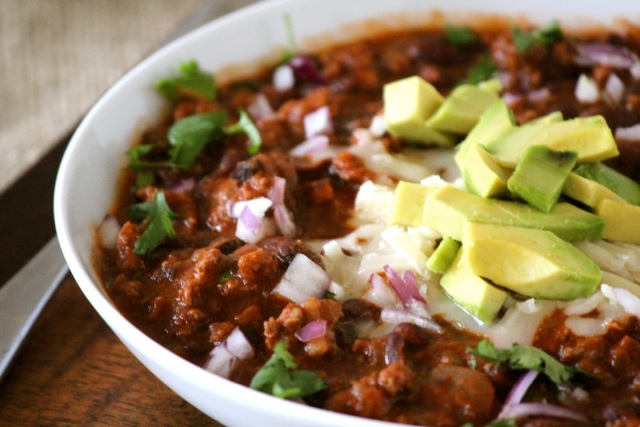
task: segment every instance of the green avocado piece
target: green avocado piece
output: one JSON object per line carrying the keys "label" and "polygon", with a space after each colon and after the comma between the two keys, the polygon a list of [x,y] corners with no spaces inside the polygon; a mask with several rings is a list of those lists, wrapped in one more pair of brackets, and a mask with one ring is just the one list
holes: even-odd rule
{"label": "green avocado piece", "polygon": [[640,206],[635,205],[625,202],[616,201],[608,199],[604,199],[599,202],[595,209],[595,213],[603,219],[605,223],[604,234],[604,239],[613,241],[640,244],[640,227],[637,225],[640,224]]}
{"label": "green avocado piece", "polygon": [[505,301],[508,294],[472,272],[462,261],[462,254],[463,250],[458,252],[456,258],[452,261],[451,265],[441,279],[440,284],[443,289],[449,297],[464,309],[483,323],[491,323],[495,318]]}
{"label": "green avocado piece", "polygon": [[551,123],[563,121],[564,119],[562,112],[558,111],[555,111],[550,113],[543,116],[538,117],[527,122],[523,124],[523,126],[539,124],[546,123]]}
{"label": "green avocado piece", "polygon": [[465,185],[470,192],[484,197],[498,197],[503,196],[509,193],[509,189],[507,184],[509,179],[509,173],[497,162],[493,156],[489,153],[479,144],[474,144],[468,148],[465,158],[465,166],[462,171],[462,175]]}
{"label": "green avocado piece", "polygon": [[594,116],[555,122],[542,122],[516,127],[499,138],[485,145],[488,151],[493,154],[503,166],[514,169],[526,148],[533,145],[545,145],[555,151],[575,151],[578,155],[577,164],[600,161],[619,155],[618,149],[610,129],[602,116]]}
{"label": "green avocado piece", "polygon": [[635,205],[640,205],[640,185],[630,178],[603,164],[604,163],[594,163],[584,164],[575,169],[575,173],[583,177],[597,182],[615,193],[628,202]]}
{"label": "green avocado piece", "polygon": [[471,130],[467,136],[456,148],[455,161],[462,173],[466,169],[465,164],[465,159],[467,152],[472,145],[484,145],[498,138],[515,126],[515,120],[512,112],[508,107],[504,100],[500,99],[490,106],[480,117],[477,124]]}
{"label": "green avocado piece", "polygon": [[572,172],[568,177],[562,192],[564,195],[594,209],[603,199],[608,199],[620,202],[624,202],[625,200],[605,186],[600,184],[594,180],[588,179]]}
{"label": "green avocado piece", "polygon": [[463,247],[463,263],[475,274],[512,291],[529,297],[549,299],[568,300],[589,296],[597,289],[601,280],[601,270],[595,262],[574,246],[548,231],[508,226],[467,222],[464,226],[462,243]]}
{"label": "green avocado piece", "polygon": [[457,87],[447,96],[442,104],[426,122],[427,126],[437,130],[459,134],[467,134],[476,124],[486,109],[499,99],[498,93],[494,90],[490,88],[483,88],[470,84],[464,84]]}
{"label": "green avocado piece", "polygon": [[450,237],[445,236],[427,261],[427,268],[431,271],[438,274],[444,274],[452,263],[458,252],[461,246],[460,242]]}
{"label": "green avocado piece", "polygon": [[418,76],[413,76],[386,84],[383,89],[384,111],[384,116],[387,129],[391,134],[408,141],[423,144],[432,144],[440,146],[451,146],[456,142],[453,136],[425,125],[425,121],[434,113],[443,102],[443,97],[432,85]]}
{"label": "green avocado piece", "polygon": [[396,224],[404,226],[422,226],[424,205],[427,195],[440,187],[427,186],[417,183],[401,181],[397,185],[394,194],[394,201],[387,222],[388,226]]}
{"label": "green avocado piece", "polygon": [[556,204],[568,177],[575,165],[577,158],[577,152],[555,152],[544,145],[534,145],[526,148],[512,175],[507,182],[509,190],[542,212],[549,213]]}
{"label": "green avocado piece", "polygon": [[524,203],[486,198],[463,191],[450,186],[444,186],[431,193],[426,197],[423,214],[423,225],[429,227],[445,236],[449,236],[457,240],[462,240],[462,231],[464,223],[470,221],[492,224],[497,224],[547,230],[568,241],[600,239],[603,235],[604,221],[598,216],[568,203],[557,203],[550,213],[546,214]]}

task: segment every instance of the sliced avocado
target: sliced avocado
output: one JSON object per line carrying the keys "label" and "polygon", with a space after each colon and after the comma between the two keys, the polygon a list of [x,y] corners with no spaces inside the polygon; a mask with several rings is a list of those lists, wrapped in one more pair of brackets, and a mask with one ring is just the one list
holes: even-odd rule
{"label": "sliced avocado", "polygon": [[538,117],[527,122],[523,124],[523,126],[539,124],[544,123],[550,123],[563,121],[564,119],[562,112],[558,111],[554,111],[543,116]]}
{"label": "sliced avocado", "polygon": [[486,80],[482,81],[477,84],[478,88],[485,90],[492,91],[496,93],[496,94],[500,94],[504,88],[502,84],[499,79],[495,78],[493,78]]}
{"label": "sliced avocado", "polygon": [[549,231],[499,225],[468,222],[464,225],[462,244],[463,263],[475,274],[513,291],[529,297],[549,299],[568,300],[589,296],[597,289],[601,280],[601,271],[597,264],[574,246]]}
{"label": "sliced avocado", "polygon": [[457,134],[467,134],[476,124],[481,116],[489,106],[499,99],[498,95],[494,90],[480,87],[469,84],[464,84],[457,87],[447,96],[442,104],[426,122],[427,126],[440,131],[456,133]]}
{"label": "sliced avocado", "polygon": [[625,202],[622,198],[608,188],[593,180],[585,178],[575,173],[571,173],[565,183],[562,193],[566,196],[583,204],[592,208],[594,208],[604,199],[608,199],[620,202]]}
{"label": "sliced avocado", "polygon": [[553,151],[544,145],[533,145],[526,148],[514,172],[508,180],[507,185],[509,190],[542,212],[549,213],[556,204],[568,177],[576,163],[578,153]]}
{"label": "sliced avocado", "polygon": [[480,117],[478,122],[471,130],[467,136],[457,147],[457,151],[455,155],[455,161],[461,171],[465,171],[465,158],[467,150],[473,145],[479,144],[484,145],[498,138],[515,126],[515,120],[512,112],[507,105],[504,100],[500,99],[490,106]]}
{"label": "sliced avocado", "polygon": [[507,292],[497,288],[468,269],[462,261],[462,251],[459,251],[450,266],[441,279],[440,283],[445,292],[458,304],[472,315],[484,323],[492,323],[507,297]]}
{"label": "sliced avocado", "polygon": [[640,206],[630,204],[630,203],[615,201],[608,199],[604,199],[595,207],[595,213],[601,217],[605,221],[604,235],[604,239],[621,242],[640,244],[640,227],[637,225],[640,224]]}
{"label": "sliced avocado", "polygon": [[598,216],[570,204],[562,202],[557,204],[550,213],[546,214],[524,203],[484,198],[449,186],[445,186],[438,189],[427,196],[424,207],[423,224],[445,236],[449,236],[457,240],[461,240],[463,224],[468,221],[516,226],[551,231],[563,239],[571,241],[580,240],[591,240],[601,238],[604,227],[604,221]]}
{"label": "sliced avocado", "polygon": [[465,165],[462,174],[466,187],[471,193],[479,195],[483,197],[498,197],[503,196],[509,193],[508,183],[509,175],[507,171],[497,162],[493,156],[489,153],[479,144],[474,144],[468,148],[465,158]]}
{"label": "sliced avocado", "polygon": [[422,226],[424,204],[427,196],[439,187],[427,186],[421,184],[404,181],[400,181],[397,185],[394,194],[394,200],[387,223],[389,225],[398,224],[404,226]]}
{"label": "sliced avocado", "polygon": [[575,169],[575,173],[585,178],[595,181],[609,189],[631,204],[640,205],[640,184],[611,168],[599,162],[597,163],[591,163],[582,165]]}
{"label": "sliced avocado", "polygon": [[431,128],[425,125],[425,121],[436,111],[443,101],[442,95],[428,82],[417,76],[413,76],[386,84],[383,89],[384,109],[384,116],[387,129],[391,134],[411,142],[444,146],[452,146],[455,141],[454,137],[446,133]]}
{"label": "sliced avocado", "polygon": [[545,145],[555,151],[575,151],[578,155],[577,164],[604,160],[619,155],[618,149],[610,129],[602,116],[593,116],[551,123],[542,122],[514,128],[501,137],[485,145],[488,151],[493,154],[504,167],[515,168],[524,151],[531,145]]}
{"label": "sliced avocado", "polygon": [[461,244],[460,242],[452,238],[445,236],[427,261],[427,268],[431,271],[438,274],[444,274],[452,263],[460,248]]}

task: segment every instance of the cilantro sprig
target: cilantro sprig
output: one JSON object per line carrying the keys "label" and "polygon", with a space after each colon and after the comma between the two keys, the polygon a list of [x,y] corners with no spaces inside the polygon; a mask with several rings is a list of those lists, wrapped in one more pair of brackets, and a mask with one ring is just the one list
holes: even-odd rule
{"label": "cilantro sprig", "polygon": [[468,83],[473,84],[477,84],[493,77],[498,70],[497,66],[488,55],[484,55],[474,66],[470,68],[467,75],[467,79]]}
{"label": "cilantro sprig", "polygon": [[185,168],[190,166],[205,147],[208,144],[216,140],[220,139],[223,133],[223,129],[227,122],[227,115],[225,111],[215,111],[189,116],[184,118],[174,123],[170,128],[167,135],[169,142],[172,146],[169,152],[171,165],[178,168]]}
{"label": "cilantro sprig", "polygon": [[224,130],[224,134],[234,134],[244,132],[249,138],[250,144],[247,148],[247,152],[251,155],[258,153],[262,144],[262,139],[258,129],[249,116],[243,109],[239,109],[239,119],[237,123],[227,126]]}
{"label": "cilantro sprig", "polygon": [[179,76],[171,78],[161,79],[156,84],[156,89],[161,93],[174,102],[178,100],[183,96],[193,98],[208,100],[215,100],[217,96],[217,88],[214,76],[201,70],[198,63],[194,60],[182,62],[178,65]]}
{"label": "cilantro sprig", "polygon": [[491,361],[509,365],[512,369],[521,370],[533,370],[540,371],[556,384],[564,383],[578,373],[583,373],[585,372],[577,368],[568,366],[563,364],[544,351],[532,346],[513,344],[512,349],[496,349],[493,344],[483,338],[478,344],[476,348],[467,348],[468,353],[480,356]]}
{"label": "cilantro sprig", "polygon": [[170,209],[163,191],[157,193],[152,201],[135,204],[129,207],[127,211],[128,215],[135,221],[148,221],[146,228],[135,244],[134,251],[137,255],[147,255],[154,251],[166,238],[174,238],[176,234],[171,221],[182,217]]}
{"label": "cilantro sprig", "polygon": [[257,372],[250,383],[250,387],[281,398],[294,398],[308,396],[326,388],[326,383],[314,373],[310,371],[299,369],[292,356],[287,350],[286,345],[283,341],[278,341],[274,347],[274,353],[261,369]]}
{"label": "cilantro sprig", "polygon": [[563,39],[564,35],[562,30],[559,25],[558,21],[554,20],[546,26],[537,30],[531,31],[526,31],[516,27],[512,29],[513,40],[516,48],[520,53],[525,53],[535,45],[540,45],[549,46]]}
{"label": "cilantro sprig", "polygon": [[445,36],[449,42],[456,46],[461,47],[465,47],[476,41],[477,37],[475,33],[471,28],[467,27],[463,27],[450,24],[445,27]]}

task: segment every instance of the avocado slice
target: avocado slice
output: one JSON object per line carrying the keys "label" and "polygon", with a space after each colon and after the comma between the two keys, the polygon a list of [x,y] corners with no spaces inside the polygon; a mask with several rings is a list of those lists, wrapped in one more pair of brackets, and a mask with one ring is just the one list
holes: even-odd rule
{"label": "avocado slice", "polygon": [[600,217],[567,203],[557,203],[550,213],[546,214],[526,204],[517,202],[485,198],[448,186],[444,186],[429,194],[426,198],[424,206],[423,225],[430,227],[445,236],[449,236],[457,240],[461,240],[463,224],[468,221],[524,227],[551,231],[561,238],[568,241],[598,239],[602,237],[604,222]]}
{"label": "avocado slice", "polygon": [[605,223],[604,234],[604,239],[629,243],[640,244],[640,227],[637,225],[640,224],[640,206],[635,205],[625,202],[621,202],[603,198],[595,208],[595,213],[603,219]]}
{"label": "avocado slice", "polygon": [[462,252],[463,250],[458,252],[456,257],[441,279],[440,284],[443,289],[449,297],[464,309],[483,323],[491,323],[495,318],[505,301],[508,294],[472,272],[462,261]]}
{"label": "avocado slice", "polygon": [[462,242],[463,246],[463,263],[475,274],[522,295],[537,298],[567,300],[590,296],[597,288],[601,280],[601,271],[597,264],[574,246],[549,231],[518,227],[468,222],[464,225]]}
{"label": "avocado slice", "polygon": [[605,186],[593,180],[581,176],[575,173],[570,173],[564,186],[562,192],[564,195],[594,209],[603,199],[608,199],[620,202],[624,202],[625,200]]}
{"label": "avocado slice", "polygon": [[597,182],[615,193],[628,202],[635,205],[640,205],[640,184],[602,163],[591,163],[582,165],[575,169],[575,173],[583,177]]}
{"label": "avocado slice", "polygon": [[527,122],[523,123],[523,126],[547,123],[562,122],[564,119],[563,115],[561,111],[555,111],[542,116],[538,117]]}
{"label": "avocado slice", "polygon": [[619,155],[618,149],[610,129],[602,116],[593,116],[556,122],[540,122],[514,128],[501,137],[485,145],[488,151],[493,154],[504,167],[514,169],[527,147],[534,145],[545,145],[555,151],[575,151],[578,155],[577,164],[600,161]]}
{"label": "avocado slice", "polygon": [[455,142],[455,138],[448,133],[437,130],[425,125],[425,121],[435,112],[442,103],[444,98],[431,84],[418,76],[413,76],[386,84],[383,89],[384,111],[384,116],[387,129],[391,134],[408,141],[423,144],[432,144],[440,146],[452,146]]}
{"label": "avocado slice", "polygon": [[575,165],[578,155],[574,152],[556,152],[543,145],[533,145],[526,148],[514,172],[508,180],[507,185],[509,190],[542,212],[549,213],[556,204],[568,177]]}
{"label": "avocado slice", "polygon": [[509,108],[504,100],[500,99],[490,106],[480,117],[477,124],[471,130],[467,136],[457,147],[455,158],[456,163],[462,173],[466,168],[466,161],[465,159],[467,152],[471,146],[476,144],[483,145],[495,140],[511,129],[515,127],[515,120],[512,112]]}
{"label": "avocado slice", "polygon": [[462,177],[469,192],[485,197],[499,197],[509,194],[508,181],[510,176],[508,172],[496,161],[494,157],[490,154],[479,144],[475,144],[466,149],[465,166],[462,172]]}
{"label": "avocado slice", "polygon": [[425,200],[428,195],[440,187],[426,186],[421,184],[404,181],[400,181],[397,185],[394,194],[394,199],[387,223],[389,225],[397,224],[405,226],[423,226],[423,212]]}
{"label": "avocado slice", "polygon": [[427,268],[431,271],[438,274],[444,274],[452,263],[460,248],[461,244],[460,242],[450,237],[445,236],[427,261]]}
{"label": "avocado slice", "polygon": [[430,118],[426,122],[427,126],[440,131],[458,134],[466,134],[475,126],[479,119],[486,109],[499,99],[498,93],[490,86],[482,88],[471,84],[464,84],[457,87],[446,97],[444,101]]}

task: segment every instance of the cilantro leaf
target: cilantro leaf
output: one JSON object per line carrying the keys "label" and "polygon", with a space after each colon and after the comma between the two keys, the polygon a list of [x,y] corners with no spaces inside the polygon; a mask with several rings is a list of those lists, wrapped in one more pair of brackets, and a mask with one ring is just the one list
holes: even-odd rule
{"label": "cilantro leaf", "polygon": [[227,114],[223,111],[215,111],[186,117],[174,123],[170,128],[168,132],[168,138],[170,143],[173,147],[169,152],[172,164],[176,167],[189,167],[208,143],[220,138],[227,120]]}
{"label": "cilantro leaf", "polygon": [[172,165],[167,162],[152,162],[143,160],[144,156],[149,154],[156,146],[155,144],[144,144],[142,145],[137,145],[132,147],[127,151],[127,155],[130,160],[128,168],[134,170],[151,169],[161,167],[169,167]]}
{"label": "cilantro leaf", "polygon": [[482,59],[471,68],[470,68],[468,72],[467,79],[468,83],[473,84],[477,84],[488,79],[492,78],[494,74],[498,71],[498,68],[488,55],[484,55]]}
{"label": "cilantro leaf", "polygon": [[532,346],[514,344],[511,349],[496,349],[493,344],[483,338],[478,344],[476,349],[471,348],[467,348],[468,353],[483,357],[491,361],[508,364],[513,369],[519,369],[534,370],[542,372],[550,379],[557,384],[565,382],[578,373],[583,373],[582,370],[572,367],[563,364],[542,350]]}
{"label": "cilantro leaf", "polygon": [[157,193],[152,201],[135,204],[129,207],[127,212],[132,219],[139,221],[147,220],[148,224],[144,231],[135,244],[134,251],[137,255],[147,255],[154,251],[166,238],[173,238],[176,234],[171,222],[172,219],[179,219],[181,216],[171,210],[166,201],[164,192],[161,191]]}
{"label": "cilantro leaf", "polygon": [[477,37],[473,30],[471,28],[452,25],[447,25],[445,29],[445,36],[447,40],[456,46],[460,47],[464,47],[469,45],[475,41]]}
{"label": "cilantro leaf", "polygon": [[180,73],[177,77],[159,80],[156,84],[156,89],[166,97],[175,102],[182,96],[207,100],[215,100],[217,96],[217,88],[213,74],[206,73],[200,70],[199,64],[195,60],[179,63],[178,69]]}
{"label": "cilantro leaf", "polygon": [[549,46],[563,39],[564,35],[556,19],[545,27],[534,31],[526,31],[519,28],[513,28],[512,32],[514,44],[519,53],[526,53],[533,45],[540,44],[545,46]]}
{"label": "cilantro leaf", "polygon": [[281,398],[293,398],[306,396],[317,392],[326,388],[325,382],[313,372],[305,370],[298,369],[292,355],[287,350],[284,341],[279,341],[274,347],[274,352],[272,356],[258,372],[253,376],[250,387]]}
{"label": "cilantro leaf", "polygon": [[243,109],[239,109],[239,121],[233,125],[228,126],[224,129],[224,133],[229,134],[233,134],[243,132],[248,136],[251,142],[247,150],[250,155],[258,153],[262,144],[262,139],[258,129],[249,116]]}

